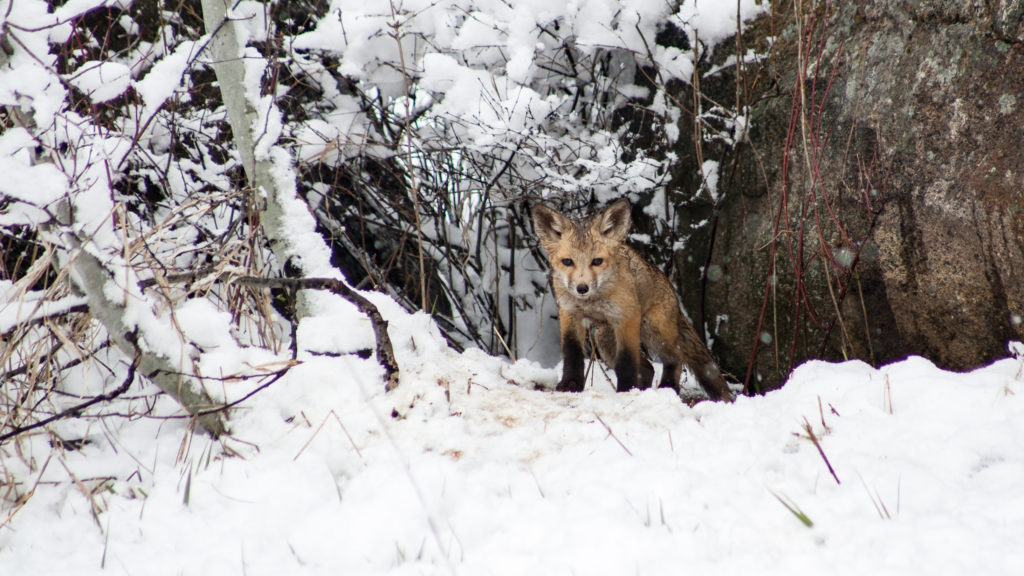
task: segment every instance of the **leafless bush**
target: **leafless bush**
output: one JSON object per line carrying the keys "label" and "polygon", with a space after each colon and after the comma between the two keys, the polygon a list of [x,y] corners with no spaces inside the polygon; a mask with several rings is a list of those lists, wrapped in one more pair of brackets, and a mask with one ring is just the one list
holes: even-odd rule
{"label": "leafless bush", "polygon": [[[314,50],[300,37],[292,45],[289,74],[316,84],[315,94],[330,95],[315,104],[347,119],[347,132],[310,125],[295,130],[304,192],[322,230],[333,242],[336,260],[355,284],[387,291],[408,308],[433,313],[454,346],[478,346],[493,353],[550,358],[558,338],[545,323],[552,315],[542,260],[536,252],[528,217],[529,204],[545,200],[574,211],[625,195],[647,210],[636,213],[656,259],[670,266],[680,239],[676,211],[694,203],[714,205],[718,174],[698,175],[695,188],[666,187],[674,177],[677,142],[692,138],[700,167],[718,168],[703,162],[701,152],[728,150],[744,137],[743,111],[709,101],[700,89],[700,78],[716,67],[705,45],[681,30],[682,22],[632,24],[630,46],[579,44],[571,22],[561,18],[536,24],[535,74],[519,83],[495,71],[515,66],[514,58],[502,51],[503,30],[478,14],[457,14],[451,24],[463,30],[477,25],[494,27],[495,43],[465,47],[442,46],[419,27],[418,15],[391,5],[378,15],[377,56],[365,62],[359,77],[348,76],[332,65],[330,50]],[[678,59],[692,58],[695,70],[685,79],[664,66],[668,50]],[[474,80],[474,106],[462,106],[462,83]],[[694,120],[689,134],[679,134],[683,114]],[[473,75],[484,68],[493,74]]]}

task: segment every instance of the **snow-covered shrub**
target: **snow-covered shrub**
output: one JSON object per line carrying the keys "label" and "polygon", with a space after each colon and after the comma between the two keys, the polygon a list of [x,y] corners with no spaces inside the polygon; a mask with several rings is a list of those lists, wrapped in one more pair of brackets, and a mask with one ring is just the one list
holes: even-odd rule
{"label": "snow-covered shrub", "polygon": [[[313,28],[282,40],[291,74],[316,87],[317,100],[309,101],[290,126],[307,198],[349,278],[388,291],[409,308],[432,311],[456,346],[477,345],[491,351],[552,361],[557,358],[557,342],[542,264],[533,249],[527,206],[546,199],[570,210],[625,195],[645,207],[657,246],[676,234],[675,208],[699,195],[717,202],[717,162],[703,161],[704,185],[693,191],[669,190],[679,139],[694,138],[731,145],[744,136],[744,113],[696,98],[694,102],[678,102],[679,87],[735,63],[735,57],[714,69],[709,56],[719,42],[736,33],[735,15],[749,20],[765,8],[754,2],[710,3],[621,0],[557,3],[535,0],[511,3],[494,0],[391,1],[368,4],[359,0],[334,0]],[[680,132],[683,107],[695,108],[701,135]]]}

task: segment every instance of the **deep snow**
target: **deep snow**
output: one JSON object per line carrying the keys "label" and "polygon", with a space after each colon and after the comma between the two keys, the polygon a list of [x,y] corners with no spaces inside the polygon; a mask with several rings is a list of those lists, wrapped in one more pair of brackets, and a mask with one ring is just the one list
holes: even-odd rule
{"label": "deep snow", "polygon": [[[385,395],[375,359],[301,354],[302,364],[234,412],[231,436],[221,443],[186,435],[182,421],[106,419],[81,432],[93,441],[80,451],[55,452],[42,474],[27,472],[22,459],[46,457],[46,438],[33,438],[34,454],[4,453],[4,471],[20,480],[19,492],[35,490],[0,533],[0,566],[4,574],[588,574],[883,574],[1016,574],[1024,563],[1024,493],[1024,403],[1021,359],[1011,358],[964,375],[946,372],[917,357],[876,370],[861,362],[805,364],[781,390],[727,404],[700,403],[689,408],[666,389],[616,394],[600,372],[582,395],[534,389],[553,385],[559,373],[524,360],[514,364],[472,350],[460,355],[447,348],[427,315],[409,316],[379,296],[403,371],[400,388]],[[319,348],[356,349],[371,343],[367,321],[354,311],[303,327],[299,341],[320,342]],[[219,362],[242,370],[271,363],[265,352],[223,344]],[[804,428],[806,419],[842,484],[837,484]],[[256,386],[253,382],[224,384],[230,399]],[[346,325],[349,337],[324,345],[324,337]],[[807,527],[782,502],[803,512],[814,525]],[[101,483],[89,501],[83,493]]]}

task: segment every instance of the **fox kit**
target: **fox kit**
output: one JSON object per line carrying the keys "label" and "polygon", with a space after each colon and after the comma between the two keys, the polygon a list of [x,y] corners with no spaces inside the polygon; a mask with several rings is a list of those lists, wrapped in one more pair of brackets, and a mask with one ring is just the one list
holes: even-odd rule
{"label": "fox kit", "polygon": [[732,395],[714,360],[692,326],[681,313],[675,293],[667,277],[624,242],[631,226],[630,205],[626,199],[621,199],[595,215],[584,219],[571,219],[540,203],[532,208],[534,227],[551,266],[553,288],[558,303],[563,359],[563,374],[557,390],[581,392],[584,386],[584,352],[585,330],[590,327],[602,361],[614,367],[618,391],[650,387],[655,373],[647,355],[657,357],[665,364],[660,384],[679,391],[679,381],[684,363],[694,372],[700,385],[713,400],[732,401]]}

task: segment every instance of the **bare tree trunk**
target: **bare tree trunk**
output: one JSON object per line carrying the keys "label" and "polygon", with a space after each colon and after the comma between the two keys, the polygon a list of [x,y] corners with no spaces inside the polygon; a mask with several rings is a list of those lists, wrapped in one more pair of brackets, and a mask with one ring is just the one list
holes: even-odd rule
{"label": "bare tree trunk", "polygon": [[[209,397],[196,377],[185,373],[185,366],[176,364],[172,359],[148,349],[144,340],[139,338],[138,330],[125,324],[125,305],[108,297],[105,288],[112,279],[110,271],[93,255],[72,240],[67,243],[73,244],[73,278],[87,297],[90,314],[104,326],[110,339],[122,353],[130,357],[139,355],[138,370],[165,393],[176,400],[189,414],[193,415],[201,428],[216,438],[227,431],[220,406]],[[198,353],[190,343],[185,343],[181,358],[198,358]]]}
{"label": "bare tree trunk", "polygon": [[[250,187],[257,200],[252,205],[261,207],[260,220],[262,231],[269,241],[271,250],[281,262],[296,260],[306,274],[327,274],[325,270],[311,270],[309,264],[313,259],[307,254],[297,254],[284,224],[289,207],[295,209],[295,205],[286,206],[281,199],[295,198],[295,178],[288,179],[281,167],[276,165],[270,154],[257,155],[256,148],[259,138],[267,136],[258,125],[259,114],[251,100],[246,96],[246,69],[244,61],[245,41],[234,21],[228,18],[228,9],[235,4],[229,0],[201,0],[206,31],[211,37],[209,50],[235,143]],[[309,315],[307,299],[300,294],[295,312],[300,318]],[[309,218],[311,230],[316,224],[303,201],[302,208]]]}
{"label": "bare tree trunk", "polygon": [[278,187],[272,175],[273,162],[265,158],[257,160],[255,152],[256,140],[254,127],[258,114],[252,103],[246,97],[245,91],[244,40],[239,37],[234,22],[227,18],[227,9],[232,2],[228,0],[202,0],[203,14],[207,33],[211,36],[209,48],[213,66],[232,131],[232,135],[250,186],[263,199],[263,229],[268,238],[275,253],[283,254],[285,250],[278,250],[278,246],[284,241],[279,232],[283,210],[278,200]]}

